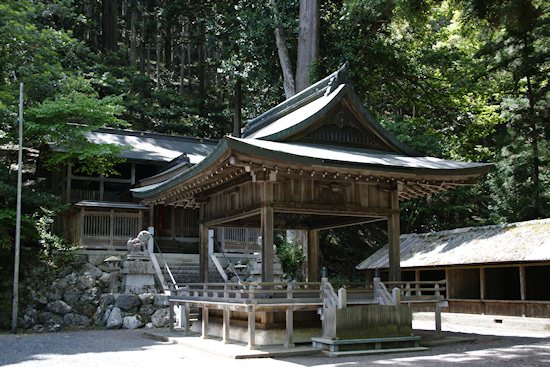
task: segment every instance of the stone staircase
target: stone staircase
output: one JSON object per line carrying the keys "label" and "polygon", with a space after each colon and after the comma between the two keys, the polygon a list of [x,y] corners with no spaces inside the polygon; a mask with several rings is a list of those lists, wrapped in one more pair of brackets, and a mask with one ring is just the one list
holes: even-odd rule
{"label": "stone staircase", "polygon": [[[163,254],[164,259],[168,265],[177,284],[178,283],[200,283],[199,266],[199,255],[187,254]],[[209,283],[224,283],[223,279],[210,259],[209,260]],[[166,283],[171,283],[168,275],[164,268],[164,263],[159,255],[158,257],[159,263],[165,275]]]}

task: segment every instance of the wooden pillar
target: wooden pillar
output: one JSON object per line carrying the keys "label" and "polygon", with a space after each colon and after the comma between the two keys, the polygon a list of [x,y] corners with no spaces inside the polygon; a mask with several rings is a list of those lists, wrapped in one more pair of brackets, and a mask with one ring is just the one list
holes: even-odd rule
{"label": "wooden pillar", "polygon": [[65,197],[66,203],[71,203],[71,193],[72,187],[71,189],[72,181],[72,166],[67,164],[66,188],[66,193],[65,191],[66,199]]}
{"label": "wooden pillar", "polygon": [[201,338],[205,339],[206,338],[207,338],[208,331],[209,315],[207,306],[204,304],[203,303],[202,310],[202,331]]}
{"label": "wooden pillar", "polygon": [[[419,269],[415,269],[415,282],[420,282],[420,271]],[[417,290],[415,294],[417,296],[421,296],[422,294],[420,290]],[[415,288],[421,288],[420,285],[421,284],[417,284],[416,283]]]}
{"label": "wooden pillar", "polygon": [[273,182],[263,182],[263,204],[261,210],[261,221],[262,243],[262,274],[261,276],[262,282],[273,282],[274,279],[273,274],[273,263],[274,253],[273,249],[274,243],[274,238],[273,234],[274,228],[273,222],[274,218],[274,213],[273,209],[270,205],[273,198]]}
{"label": "wooden pillar", "polygon": [[481,313],[484,314],[485,314],[485,302],[484,304],[485,296],[485,268],[481,267],[480,268],[479,270],[480,274],[480,293],[481,309]]}
{"label": "wooden pillar", "polygon": [[520,264],[519,268],[519,272],[520,290],[520,295],[522,303],[521,308],[522,312],[522,316],[525,317],[526,315],[526,306],[525,302],[526,298],[526,287],[525,270],[525,266]]}
{"label": "wooden pillar", "polygon": [[391,209],[397,211],[388,217],[388,236],[389,258],[389,281],[401,281],[400,254],[400,223],[398,190],[396,188],[391,191]]}
{"label": "wooden pillar", "polygon": [[199,229],[199,263],[200,283],[206,283],[209,281],[208,276],[208,257],[209,259],[208,243],[209,227],[205,225],[202,221],[204,218],[204,209],[202,204],[199,209],[199,216],[200,220]]}
{"label": "wooden pillar", "polygon": [[228,306],[224,306],[223,309],[223,313],[222,342],[226,344],[230,342],[229,340],[230,320],[230,310],[226,307]]}
{"label": "wooden pillar", "polygon": [[319,270],[320,256],[318,236],[318,230],[308,230],[308,234],[307,243],[308,243],[307,252],[308,269],[307,280],[310,282],[320,282],[320,272]]}
{"label": "wooden pillar", "polygon": [[284,345],[285,348],[293,348],[295,345],[293,341],[293,307],[288,307],[286,310],[286,337]]}
{"label": "wooden pillar", "polygon": [[255,309],[253,305],[249,306],[247,306],[248,320],[248,343],[247,345],[248,349],[255,349]]}

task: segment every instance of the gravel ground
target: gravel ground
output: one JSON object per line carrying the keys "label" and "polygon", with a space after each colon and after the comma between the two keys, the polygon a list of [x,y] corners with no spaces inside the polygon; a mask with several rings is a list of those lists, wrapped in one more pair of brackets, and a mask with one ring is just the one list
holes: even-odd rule
{"label": "gravel ground", "polygon": [[224,367],[239,366],[288,367],[293,366],[340,366],[344,367],[367,366],[499,366],[550,366],[550,338],[461,334],[475,337],[476,341],[472,342],[431,347],[430,351],[411,353],[332,358],[321,355],[312,357],[294,357],[274,359],[269,358],[263,359],[237,360],[210,354],[183,346],[166,343],[142,337],[143,330],[81,330],[77,331],[43,334],[0,334],[0,366],[73,366],[86,367],[97,366],[146,367],[183,365],[187,367],[220,365]]}

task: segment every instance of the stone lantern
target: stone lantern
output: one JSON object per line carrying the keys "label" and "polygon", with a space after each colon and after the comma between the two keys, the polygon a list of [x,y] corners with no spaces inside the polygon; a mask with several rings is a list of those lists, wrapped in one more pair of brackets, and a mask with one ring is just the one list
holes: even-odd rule
{"label": "stone lantern", "polygon": [[104,260],[105,266],[101,269],[109,273],[110,293],[118,293],[118,274],[121,269],[119,266],[119,264],[122,259],[116,256],[110,256]]}

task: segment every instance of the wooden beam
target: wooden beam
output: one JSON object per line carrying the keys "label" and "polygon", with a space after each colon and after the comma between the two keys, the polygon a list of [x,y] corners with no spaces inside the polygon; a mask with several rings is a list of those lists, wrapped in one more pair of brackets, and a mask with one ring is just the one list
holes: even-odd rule
{"label": "wooden beam", "polygon": [[353,217],[355,218],[345,219],[336,218],[326,221],[316,221],[309,227],[312,229],[321,230],[328,229],[337,228],[356,225],[377,222],[387,220],[383,217],[375,218],[369,217],[371,218]]}
{"label": "wooden beam", "polygon": [[336,216],[372,217],[379,217],[381,218],[390,216],[390,215],[399,213],[399,209],[381,208],[368,208],[356,206],[342,206],[340,207],[332,205],[328,205],[307,203],[301,203],[277,202],[272,205],[275,211],[276,212],[310,214],[320,214]]}
{"label": "wooden beam", "polygon": [[216,217],[205,218],[201,219],[201,222],[210,227],[219,226],[234,221],[239,220],[260,214],[262,206],[260,205],[254,205],[243,209],[236,210]]}

